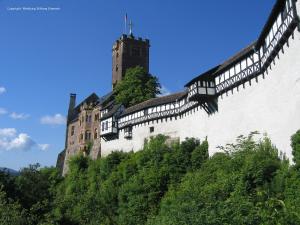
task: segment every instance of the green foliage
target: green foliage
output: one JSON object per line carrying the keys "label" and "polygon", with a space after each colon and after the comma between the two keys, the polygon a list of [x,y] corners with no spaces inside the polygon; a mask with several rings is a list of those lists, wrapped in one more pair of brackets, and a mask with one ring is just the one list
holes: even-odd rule
{"label": "green foliage", "polygon": [[[210,159],[205,162],[199,170],[188,174],[178,188],[171,189],[162,201],[160,205],[160,211],[158,215],[147,224],[162,224],[166,225],[171,224],[278,224],[297,224],[299,221],[298,217],[299,211],[296,207],[298,203],[295,201],[289,206],[286,201],[284,191],[287,191],[291,185],[286,186],[287,178],[290,169],[289,168],[286,161],[280,161],[277,149],[271,144],[270,140],[266,138],[257,143],[253,140],[253,133],[248,137],[239,136],[236,143],[226,147],[226,153],[220,153],[216,154]],[[300,187],[299,182],[292,182],[295,186],[291,188],[294,192],[295,196],[299,196],[298,191]]]}
{"label": "green foliage", "polygon": [[62,180],[57,169],[55,168],[39,168],[39,164],[35,164],[21,170],[19,176],[12,176],[8,174],[4,175],[0,175],[0,224],[24,224],[29,225],[42,224],[47,220],[52,208],[52,202],[53,202],[57,186]]}
{"label": "green foliage", "polygon": [[116,102],[122,104],[126,107],[128,107],[139,103],[155,97],[158,94],[160,94],[160,85],[158,81],[158,78],[147,73],[143,67],[137,66],[138,67],[130,68],[127,70],[123,80],[116,85],[115,92],[115,96]]}
{"label": "green foliage", "polygon": [[[230,224],[277,225],[282,224],[293,225],[300,224],[300,175],[298,162],[295,158],[296,165],[291,166],[287,160],[278,157],[278,151],[266,137],[259,141],[255,141],[256,131],[247,136],[239,136],[235,143],[220,148],[224,151],[208,157],[208,142],[190,138],[180,143],[176,142],[168,144],[167,137],[160,135],[145,142],[144,149],[135,153],[113,152],[106,157],[93,161],[81,154],[74,157],[69,161],[69,171],[66,177],[61,178],[55,168],[46,168],[40,169],[38,165],[32,165],[23,169],[17,178],[4,173],[0,173],[0,224],[33,225],[133,225],[184,225],[205,224],[217,225]],[[294,155],[298,155],[299,131],[291,138]]]}
{"label": "green foliage", "polygon": [[15,177],[10,175],[8,171],[0,171],[0,188],[2,185],[2,191],[4,191],[5,192],[7,197],[9,198],[13,198],[17,195],[16,194]]}
{"label": "green foliage", "polygon": [[18,203],[14,203],[11,199],[7,198],[6,194],[2,191],[3,187],[4,186],[0,186],[0,224],[3,225],[13,225],[11,224],[17,225],[21,225],[26,224],[26,221],[24,216],[24,212],[21,207]]}
{"label": "green foliage", "polygon": [[209,156],[208,153],[208,146],[209,148],[208,141],[206,140],[202,142],[201,145],[197,146],[193,152],[192,151],[191,160],[193,170],[197,170],[197,169],[201,168],[203,162],[207,160]]}
{"label": "green foliage", "polygon": [[300,130],[299,130],[291,137],[291,141],[292,153],[294,158],[293,159],[295,163],[298,168],[300,167]]}
{"label": "green foliage", "polygon": [[95,161],[91,161],[86,157],[82,156],[76,156],[69,162],[70,170],[64,181],[59,188],[57,194],[54,213],[58,222],[67,221],[71,224],[145,224],[150,217],[154,217],[157,213],[159,209],[159,204],[161,200],[170,187],[176,185],[191,167],[191,156],[193,152],[201,143],[195,139],[188,139],[181,144],[175,143],[171,146],[165,144],[167,137],[160,135],[145,143],[144,149],[136,153],[131,153],[114,152],[104,158]]}

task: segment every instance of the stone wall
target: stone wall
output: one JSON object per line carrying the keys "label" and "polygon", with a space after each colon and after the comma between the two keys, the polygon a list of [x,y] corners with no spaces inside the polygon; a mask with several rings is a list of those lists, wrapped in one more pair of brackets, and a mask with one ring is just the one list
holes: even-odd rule
{"label": "stone wall", "polygon": [[[81,111],[78,116],[78,119],[68,124],[68,139],[67,147],[65,151],[65,156],[63,170],[63,175],[67,173],[68,169],[68,162],[71,157],[77,154],[82,151],[82,153],[84,149],[88,144],[90,142],[92,142],[92,148],[89,154],[92,159],[96,159],[100,156],[101,152],[101,143],[99,135],[99,120],[95,121],[95,116],[96,114],[100,115],[100,111],[99,107],[90,108],[86,108],[82,107]],[[85,140],[85,132],[87,131],[91,132],[91,140]],[[91,116],[91,122],[86,122],[86,116]],[[97,128],[97,136],[95,139],[95,132]],[[72,134],[72,127],[74,127],[74,134]],[[80,138],[81,133],[83,135],[83,139]]]}

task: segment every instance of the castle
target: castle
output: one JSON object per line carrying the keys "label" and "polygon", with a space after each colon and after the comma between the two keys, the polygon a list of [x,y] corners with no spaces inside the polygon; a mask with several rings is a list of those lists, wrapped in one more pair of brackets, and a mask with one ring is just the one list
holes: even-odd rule
{"label": "castle", "polygon": [[[287,156],[291,158],[290,136],[300,128],[300,1],[294,0],[277,0],[257,40],[221,64],[199,75],[187,83],[184,91],[161,97],[154,98],[128,108],[115,103],[113,91],[102,97],[92,94],[76,106],[76,95],[71,93],[67,121],[65,148],[58,156],[57,165],[65,175],[68,169],[67,163],[69,158],[77,153],[82,152],[94,159],[106,155],[115,150],[136,151],[142,148],[145,139],[160,134],[167,135],[169,139],[182,141],[187,137],[194,137],[202,139],[207,137],[210,145],[209,150],[210,155],[217,151],[217,146],[231,142],[239,135],[257,131],[268,134],[279,149],[284,151]],[[131,35],[123,35],[113,44],[112,83],[113,87],[122,80],[127,69],[139,65],[149,71],[149,40],[135,37]]]}

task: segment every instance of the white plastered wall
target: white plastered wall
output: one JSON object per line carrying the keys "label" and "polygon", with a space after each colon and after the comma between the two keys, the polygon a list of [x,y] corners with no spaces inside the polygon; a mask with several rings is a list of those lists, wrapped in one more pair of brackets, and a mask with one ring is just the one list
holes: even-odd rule
{"label": "white plastered wall", "polygon": [[[165,119],[144,124],[133,127],[131,140],[124,139],[124,131],[121,131],[118,139],[106,142],[102,139],[101,144],[101,155],[104,156],[115,150],[119,150],[128,151],[132,150],[136,151],[142,148],[145,138],[159,134],[164,134],[174,138],[179,137],[181,141],[188,137],[194,137],[202,139],[207,136],[210,146],[209,151],[211,155],[219,150],[215,147],[228,143],[232,143],[241,134],[246,135],[253,131],[259,131],[261,134],[266,133],[275,145],[291,159],[290,137],[300,128],[300,34],[296,27],[293,40],[291,36],[288,41],[289,45],[285,44],[283,48],[284,54],[280,50],[279,58],[275,57],[275,64],[272,63],[266,74],[258,76],[258,82],[253,79],[250,87],[249,83],[245,83],[245,88],[241,86],[229,92],[218,99],[218,103],[219,111],[211,116],[207,115],[203,109],[193,110],[180,119],[175,120],[174,117],[166,122]],[[300,1],[297,1],[297,7],[298,15],[300,15]],[[154,127],[154,132],[150,133],[149,127]]]}

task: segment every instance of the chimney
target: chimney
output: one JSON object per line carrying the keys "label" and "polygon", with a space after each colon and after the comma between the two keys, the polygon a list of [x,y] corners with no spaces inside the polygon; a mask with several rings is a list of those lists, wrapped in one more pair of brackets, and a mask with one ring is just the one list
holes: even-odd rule
{"label": "chimney", "polygon": [[70,96],[69,106],[68,113],[68,120],[72,114],[76,104],[76,94],[71,93]]}

